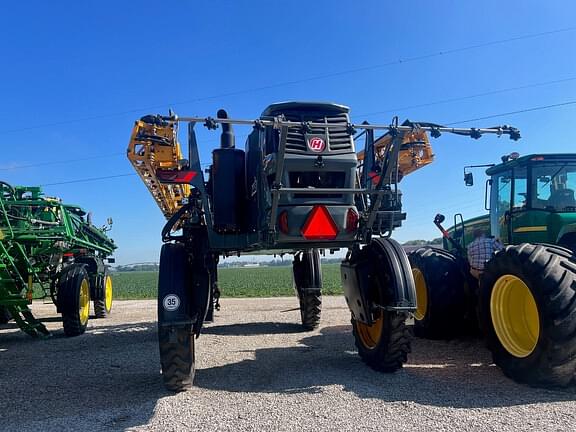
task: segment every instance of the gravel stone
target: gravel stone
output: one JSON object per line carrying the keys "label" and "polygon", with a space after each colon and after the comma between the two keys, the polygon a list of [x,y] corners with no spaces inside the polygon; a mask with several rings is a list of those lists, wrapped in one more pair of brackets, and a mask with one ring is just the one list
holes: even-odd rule
{"label": "gravel stone", "polygon": [[152,301],[115,301],[110,318],[90,320],[86,334],[75,338],[65,338],[53,304],[34,303],[33,310],[37,316],[47,320],[53,335],[49,340],[35,340],[21,332],[12,323],[0,326],[0,431],[292,431],[298,430],[431,431],[572,431],[576,422],[576,389],[556,390],[535,389],[511,382],[491,362],[490,355],[479,340],[432,341],[415,339],[405,368],[394,374],[380,374],[366,367],[355,352],[348,311],[343,298],[324,296],[320,328],[309,333],[301,330],[296,298],[222,299],[222,309],[197,341],[197,369],[194,389],[174,395],[164,389],[161,381],[156,326],[156,303]]}

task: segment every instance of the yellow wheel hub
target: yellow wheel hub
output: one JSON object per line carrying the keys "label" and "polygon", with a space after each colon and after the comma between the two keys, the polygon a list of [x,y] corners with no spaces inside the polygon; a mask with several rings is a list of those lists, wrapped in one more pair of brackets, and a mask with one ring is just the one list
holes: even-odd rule
{"label": "yellow wheel hub", "polygon": [[500,277],[493,286],[490,302],[490,307],[492,322],[499,341],[508,352],[515,357],[522,358],[529,356],[535,350],[540,334],[540,321],[536,302],[528,286],[517,276],[508,274]]}
{"label": "yellow wheel hub", "polygon": [[81,324],[84,325],[88,322],[89,314],[90,303],[90,299],[89,284],[87,279],[83,279],[81,283],[80,289],[79,302],[79,316]]}
{"label": "yellow wheel hub", "polygon": [[105,292],[105,306],[106,312],[110,312],[111,311],[112,303],[113,292],[112,279],[108,274],[105,278],[104,286]]}
{"label": "yellow wheel hub", "polygon": [[419,321],[423,320],[426,315],[428,307],[428,294],[426,282],[423,274],[419,268],[413,268],[412,271],[415,284],[417,307],[416,311],[414,313],[414,318]]}
{"label": "yellow wheel hub", "polygon": [[361,342],[365,348],[372,349],[376,347],[380,340],[383,332],[383,325],[384,321],[383,316],[383,312],[379,312],[374,323],[370,326],[357,321],[356,326],[358,335]]}

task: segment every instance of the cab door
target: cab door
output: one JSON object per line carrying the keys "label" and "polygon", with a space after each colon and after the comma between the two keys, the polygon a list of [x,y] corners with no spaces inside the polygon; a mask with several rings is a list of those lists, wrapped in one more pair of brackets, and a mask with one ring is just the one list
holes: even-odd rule
{"label": "cab door", "polygon": [[510,244],[512,235],[510,222],[512,205],[512,196],[513,182],[512,171],[510,170],[493,175],[491,183],[490,208],[490,219],[491,235],[498,239],[505,244]]}

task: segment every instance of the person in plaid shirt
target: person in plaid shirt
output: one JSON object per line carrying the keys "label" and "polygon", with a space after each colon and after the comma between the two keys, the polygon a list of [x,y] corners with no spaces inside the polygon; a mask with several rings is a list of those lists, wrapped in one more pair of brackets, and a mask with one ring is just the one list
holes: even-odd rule
{"label": "person in plaid shirt", "polygon": [[495,252],[503,248],[502,244],[497,239],[490,237],[486,237],[485,232],[480,229],[475,229],[473,234],[475,239],[467,246],[467,254],[470,267],[470,272],[472,276],[478,279],[483,272],[485,267],[485,263],[490,260]]}

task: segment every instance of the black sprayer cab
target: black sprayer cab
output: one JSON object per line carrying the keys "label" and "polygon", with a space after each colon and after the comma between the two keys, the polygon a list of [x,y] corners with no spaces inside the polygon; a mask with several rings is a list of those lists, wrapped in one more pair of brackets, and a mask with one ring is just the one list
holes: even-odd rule
{"label": "black sprayer cab", "polygon": [[[215,231],[219,234],[237,234],[264,233],[262,240],[271,248],[295,248],[306,242],[317,241],[334,246],[346,244],[353,240],[359,221],[359,214],[354,201],[354,195],[348,192],[356,187],[356,170],[358,163],[352,135],[347,127],[349,123],[348,108],[338,104],[289,102],[274,104],[265,109],[261,117],[262,121],[281,117],[288,121],[299,123],[300,127],[286,129],[286,136],[282,138],[282,130],[270,126],[256,127],[247,138],[245,151],[235,148],[232,126],[224,123],[220,148],[213,151],[213,163],[211,169],[210,191]],[[226,112],[220,109],[218,118],[227,118]],[[308,122],[316,125],[307,127]],[[340,127],[328,128],[335,125]]]}

